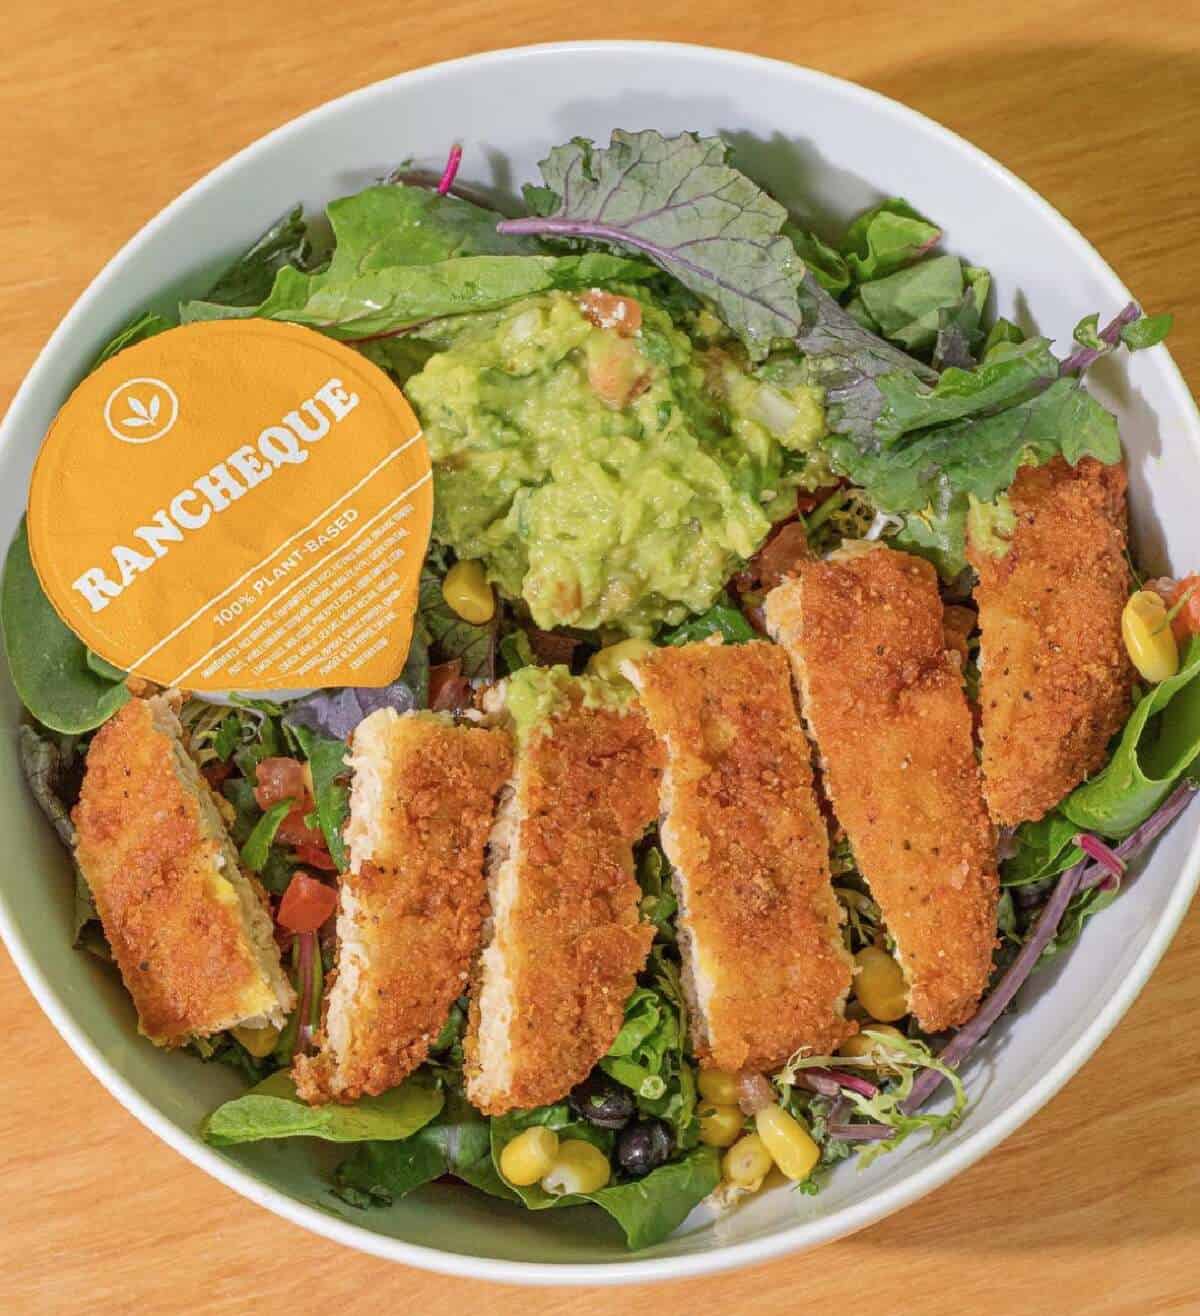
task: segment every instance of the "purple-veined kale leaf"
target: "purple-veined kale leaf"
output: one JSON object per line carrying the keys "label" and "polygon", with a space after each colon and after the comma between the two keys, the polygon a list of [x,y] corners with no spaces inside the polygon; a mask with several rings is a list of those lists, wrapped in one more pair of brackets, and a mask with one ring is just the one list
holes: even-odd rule
{"label": "purple-veined kale leaf", "polygon": [[498,232],[609,243],[641,252],[696,294],[711,302],[721,319],[742,340],[753,359],[762,359],[775,339],[795,337],[803,322],[796,289],[804,270],[793,243],[781,232],[788,217],[784,207],[728,162],[728,146],[720,138],[703,138],[688,132],[669,139],[652,130],[631,133],[616,130],[607,149],[580,138],[552,150],[540,167],[546,187],[533,189],[529,198],[538,214],[499,223]]}

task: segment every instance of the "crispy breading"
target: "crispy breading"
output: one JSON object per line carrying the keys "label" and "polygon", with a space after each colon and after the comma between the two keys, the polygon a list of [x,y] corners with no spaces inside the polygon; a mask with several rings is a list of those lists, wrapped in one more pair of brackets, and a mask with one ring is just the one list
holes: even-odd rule
{"label": "crispy breading", "polygon": [[630,666],[643,703],[667,754],[661,834],[679,901],[679,926],[695,1048],[701,1064],[731,1071],[772,1069],[801,1047],[826,1054],[856,1030],[843,1013],[854,967],[841,936],[842,910],[830,882],[827,832],[814,791],[810,748],[798,719],[785,654],[765,641],[729,646],[705,642],[658,650]]}
{"label": "crispy breading", "polygon": [[81,796],[72,814],[77,833],[76,858],[92,892],[109,945],[138,1012],[140,1031],[158,1045],[173,1046],[238,1025],[283,1024],[295,996],[281,969],[271,923],[256,885],[243,874],[209,788],[183,747],[179,722],[163,697],[131,700],[96,733],[88,752]]}
{"label": "crispy breading", "polygon": [[554,1103],[585,1078],[610,1047],[622,1025],[625,1005],[649,954],[654,929],[639,920],[640,889],[634,875],[632,847],[656,816],[661,767],[657,745],[639,708],[586,707],[577,682],[567,682],[565,698],[548,719],[526,733],[518,754],[516,774],[493,834],[489,872],[492,924],[473,993],[465,1051],[468,1098],[489,1116]]}
{"label": "crispy breading", "polygon": [[306,1101],[351,1100],[395,1087],[422,1062],[447,1019],[453,1002],[466,991],[472,961],[478,949],[486,906],[484,858],[495,798],[511,771],[511,745],[505,732],[456,725],[443,716],[381,710],[367,717],[354,733],[351,763],[355,770],[347,838],[351,848],[351,871],[341,877],[337,978],[327,997],[321,1051],[314,1057],[300,1057],[293,1068],[299,1093]]}
{"label": "crispy breading", "polygon": [[877,547],[801,566],[798,578],[775,589],[766,600],[767,627],[791,657],[806,721],[819,750],[826,788],[858,864],[883,914],[909,985],[909,1006],[923,1027],[932,1032],[964,1022],[973,1012],[991,971],[998,893],[995,839],[984,802],[958,655],[947,650],[935,569],[920,558]]}
{"label": "crispy breading", "polygon": [[1107,744],[1129,716],[1133,674],[1121,636],[1121,614],[1131,586],[1126,559],[1126,474],[1123,467],[1085,458],[1075,468],[1059,457],[1044,466],[1021,468],[1009,495],[1016,522],[1007,553],[999,558],[970,542],[967,556],[980,576],[975,592],[981,627],[982,756],[986,793],[993,820],[1004,826],[1040,818],[1105,761]]}

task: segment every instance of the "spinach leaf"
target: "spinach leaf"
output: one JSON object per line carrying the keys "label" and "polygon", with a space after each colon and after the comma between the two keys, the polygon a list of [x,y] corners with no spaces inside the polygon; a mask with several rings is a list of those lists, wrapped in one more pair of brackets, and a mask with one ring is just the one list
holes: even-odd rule
{"label": "spinach leaf", "polygon": [[1022,824],[1015,833],[1016,852],[1003,863],[1002,881],[1005,886],[1021,886],[1039,882],[1056,875],[1077,863],[1084,857],[1082,851],[1074,845],[1074,839],[1081,829],[1056,809],[1039,820]]}
{"label": "spinach leaf", "polygon": [[[697,1147],[678,1159],[659,1167],[644,1178],[625,1183],[612,1184],[593,1193],[553,1197],[536,1185],[525,1187],[509,1186],[529,1209],[538,1210],[591,1203],[600,1207],[623,1229],[630,1250],[644,1249],[667,1238],[702,1200],[717,1187],[720,1180],[719,1154],[715,1148]],[[559,1133],[560,1138],[582,1138],[609,1150],[610,1136],[573,1117],[564,1104],[491,1119],[492,1163],[498,1167],[504,1146],[522,1130],[535,1124],[544,1124]]]}
{"label": "spinach leaf", "polygon": [[346,872],[349,866],[348,850],[343,837],[343,829],[349,814],[349,768],[346,762],[348,747],[344,741],[324,736],[303,725],[295,726],[296,736],[309,763],[313,781],[317,819],[331,856],[339,872]]}
{"label": "spinach leaf", "polygon": [[240,1097],[224,1103],[208,1116],[201,1127],[201,1136],[212,1145],[226,1146],[266,1139],[300,1136],[314,1137],[333,1142],[359,1142],[369,1140],[398,1140],[408,1138],[438,1115],[444,1103],[440,1085],[418,1072],[399,1086],[377,1097],[363,1097],[351,1104],[309,1105],[298,1098],[290,1074],[280,1070]]}
{"label": "spinach leaf", "polygon": [[258,819],[240,851],[240,858],[243,866],[258,874],[266,865],[271,846],[282,822],[293,809],[295,802],[291,799],[284,799],[275,804]]}
{"label": "spinach leaf", "polygon": [[421,1186],[448,1173],[494,1196],[516,1201],[516,1194],[504,1182],[492,1164],[489,1122],[458,1093],[450,1090],[441,1113],[417,1133],[402,1141],[364,1142],[336,1169],[337,1194],[355,1205],[388,1204]]}
{"label": "spinach leaf", "polygon": [[902,198],[891,198],[866,211],[850,224],[842,244],[844,258],[856,282],[862,283],[883,278],[901,269],[923,255],[941,239],[941,229],[922,216]]}
{"label": "spinach leaf", "polygon": [[498,232],[608,243],[641,252],[691,291],[710,301],[725,324],[742,340],[753,360],[765,357],[774,339],[794,337],[802,322],[795,287],[804,270],[791,239],[782,232],[788,216],[782,206],[728,162],[729,147],[719,138],[703,138],[688,132],[669,139],[652,130],[632,133],[616,130],[607,149],[579,137],[553,150],[539,166],[547,189],[534,195],[538,214],[499,223]]}
{"label": "spinach leaf", "polygon": [[1200,637],[1191,637],[1179,673],[1155,686],[1139,701],[1108,764],[1098,774],[1072,792],[1060,806],[1065,817],[1079,829],[1094,831],[1109,837],[1122,837],[1133,831],[1166,797],[1174,784],[1200,755],[1200,652]]}
{"label": "spinach leaf", "polygon": [[661,636],[661,642],[666,645],[679,646],[706,638],[714,634],[721,634],[727,643],[741,643],[755,639],[755,632],[741,611],[726,599],[716,604],[706,612],[690,618]]}
{"label": "spinach leaf", "polygon": [[0,604],[0,619],[3,623],[5,647],[13,683],[23,704],[43,725],[60,732],[78,734],[92,729],[104,722],[132,696],[122,681],[115,681],[96,672],[88,660],[88,650],[58,617],[42,589],[30,556],[25,522],[23,518],[6,556]]}

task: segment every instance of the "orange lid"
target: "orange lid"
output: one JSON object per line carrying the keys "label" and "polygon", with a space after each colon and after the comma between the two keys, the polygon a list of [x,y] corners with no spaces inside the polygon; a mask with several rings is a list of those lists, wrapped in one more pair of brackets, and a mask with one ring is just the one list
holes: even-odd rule
{"label": "orange lid", "polygon": [[33,472],[28,508],[29,548],[42,586],[59,615],[91,650],[119,668],[162,684],[204,691],[383,685],[398,677],[407,655],[432,516],[432,468],[418,422],[402,393],[386,374],[348,346],[296,325],[248,319],[196,323],[171,330],[120,352],[87,377],[67,400],[46,437]]}

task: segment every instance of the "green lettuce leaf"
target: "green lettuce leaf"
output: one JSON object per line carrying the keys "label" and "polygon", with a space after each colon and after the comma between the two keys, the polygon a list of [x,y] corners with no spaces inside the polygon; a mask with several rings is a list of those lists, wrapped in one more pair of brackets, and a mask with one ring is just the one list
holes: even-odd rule
{"label": "green lettuce leaf", "polygon": [[242,847],[240,853],[240,858],[243,866],[256,873],[260,873],[266,864],[271,846],[282,823],[294,806],[295,802],[289,798],[276,803],[258,819]]}
{"label": "green lettuce leaf", "polygon": [[291,729],[309,763],[313,781],[317,819],[331,857],[339,872],[346,872],[349,866],[348,850],[343,837],[343,829],[349,814],[349,782],[350,770],[346,762],[348,748],[345,742],[321,735],[307,727],[298,724]]}
{"label": "green lettuce leaf", "polygon": [[938,333],[940,313],[955,307],[961,302],[966,285],[961,262],[954,255],[928,258],[884,278],[861,284],[857,292],[867,312],[884,336],[910,352],[920,352],[933,347]]}
{"label": "green lettuce leaf", "polygon": [[[654,985],[636,987],[626,1006],[624,1023],[608,1052],[599,1062],[601,1070],[633,1092],[640,1114],[661,1119],[671,1126],[676,1146],[683,1150],[695,1145],[699,1135],[696,1114],[697,1088],[694,1068],[686,1053],[687,1017],[678,967],[657,945],[652,952],[649,971]],[[660,897],[668,895],[659,880]]]}
{"label": "green lettuce leaf", "polygon": [[859,283],[880,279],[897,271],[925,254],[941,238],[941,230],[922,216],[902,198],[891,198],[864,212],[849,226],[842,244],[842,253],[855,281]]}
{"label": "green lettuce leaf", "polygon": [[904,434],[966,418],[984,411],[1002,410],[1029,398],[1058,377],[1059,363],[1050,350],[1049,339],[1035,338],[991,356],[973,370],[946,368],[932,388],[903,371],[881,376],[877,382],[885,403],[872,433],[863,441],[868,448],[893,442]]}
{"label": "green lettuce leaf", "polygon": [[965,536],[967,513],[972,497],[980,504],[991,503],[1009,488],[1021,464],[1041,464],[1060,454],[1073,466],[1086,454],[1110,465],[1121,457],[1116,420],[1073,379],[1062,378],[1028,400],[992,415],[970,417],[916,433],[877,451],[862,451],[855,441],[838,434],[829,443],[836,467],[864,489],[879,511],[905,517],[906,524],[896,541],[913,551],[927,551],[947,576],[965,568]]}
{"label": "green lettuce leaf", "polygon": [[691,291],[710,302],[724,323],[742,340],[753,360],[765,357],[774,339],[794,337],[802,321],[795,288],[804,271],[792,241],[782,232],[788,216],[782,206],[728,162],[729,148],[720,138],[702,138],[688,132],[669,139],[652,130],[632,133],[616,130],[607,149],[580,138],[552,150],[540,166],[546,188],[532,195],[537,214],[499,224],[500,233],[598,242],[630,248],[646,256]]}
{"label": "green lettuce leaf", "polygon": [[843,256],[816,235],[789,222],[785,223],[782,230],[791,240],[803,264],[826,291],[835,296],[839,296],[851,286],[851,274]]}
{"label": "green lettuce leaf", "polygon": [[426,265],[392,265],[338,278],[331,269],[308,275],[290,266],[280,269],[270,295],[257,307],[241,308],[209,302],[188,302],[180,309],[183,322],[255,316],[306,325],[347,341],[402,330],[434,319],[497,309],[525,297],[554,290],[582,288],[649,277],[653,269],[642,262],[593,252],[575,256],[466,256]]}
{"label": "green lettuce leaf", "polygon": [[278,219],[220,276],[207,295],[207,300],[234,306],[256,306],[269,294],[278,271],[288,265],[305,268],[311,254],[302,207],[297,205]]}
{"label": "green lettuce leaf", "polygon": [[176,327],[175,321],[155,312],[147,312],[136,317],[113,337],[101,351],[92,365],[91,370],[95,369],[122,350],[172,328]]}
{"label": "green lettuce leaf", "polygon": [[436,1117],[443,1107],[443,1094],[440,1085],[418,1072],[398,1087],[376,1097],[364,1097],[351,1104],[330,1103],[322,1106],[310,1106],[298,1098],[290,1074],[280,1070],[243,1095],[221,1105],[205,1119],[200,1133],[211,1145],[226,1146],[261,1140],[301,1136],[336,1142],[407,1139]]}
{"label": "green lettuce leaf", "polygon": [[99,726],[129,700],[131,694],[123,682],[98,673],[89,659],[88,650],[58,616],[43,591],[32,563],[24,518],[7,552],[0,596],[0,619],[3,625],[5,649],[14,686],[24,706],[45,726],[62,733],[79,734]]}
{"label": "green lettuce leaf", "polygon": [[1200,754],[1200,648],[1200,637],[1191,637],[1178,674],[1153,687],[1138,703],[1108,764],[1096,776],[1074,790],[1060,806],[1063,814],[1078,829],[1093,831],[1109,837],[1125,837],[1153,812]]}
{"label": "green lettuce leaf", "polygon": [[[644,1249],[667,1238],[720,1182],[719,1152],[713,1148],[701,1146],[651,1172],[640,1180],[610,1185],[593,1193],[555,1197],[543,1191],[539,1185],[524,1187],[508,1185],[529,1209],[538,1210],[591,1203],[600,1207],[623,1229],[630,1250]],[[532,1125],[541,1124],[554,1129],[562,1139],[583,1138],[610,1153],[612,1136],[574,1118],[565,1103],[491,1119],[492,1163],[498,1167],[503,1149],[514,1136]]]}

